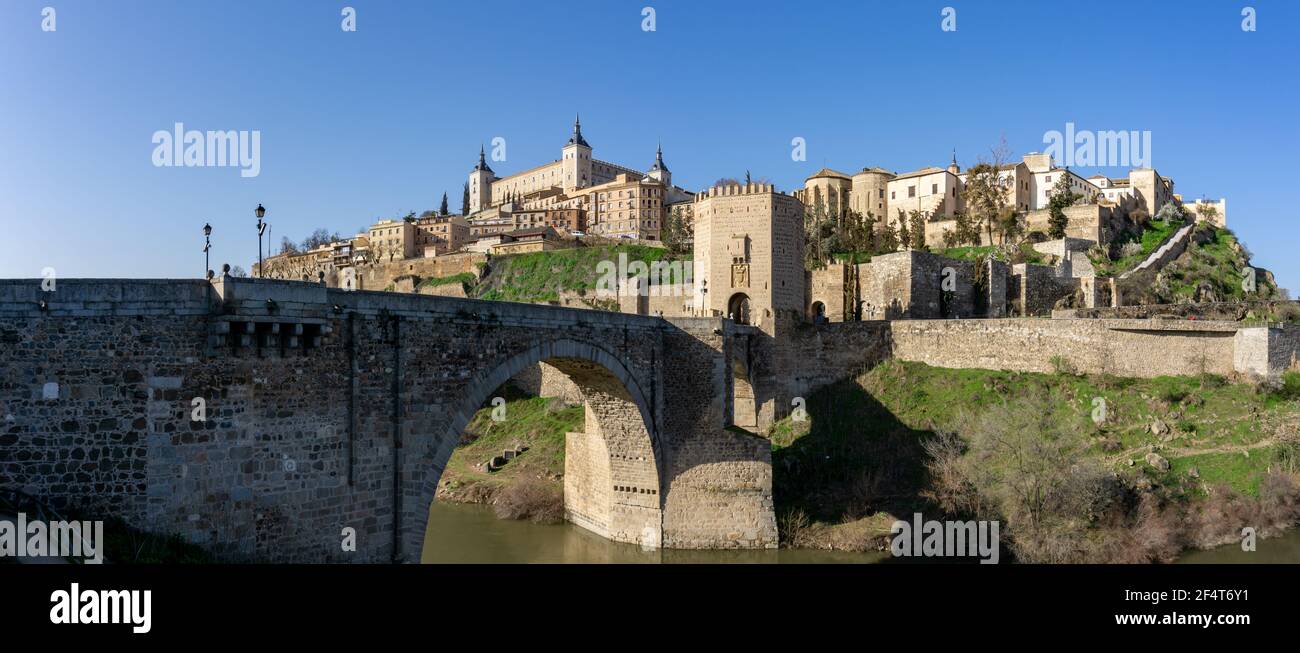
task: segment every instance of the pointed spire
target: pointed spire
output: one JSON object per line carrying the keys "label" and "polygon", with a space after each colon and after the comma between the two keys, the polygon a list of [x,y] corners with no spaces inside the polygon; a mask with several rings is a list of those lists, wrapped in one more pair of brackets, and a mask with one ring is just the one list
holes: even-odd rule
{"label": "pointed spire", "polygon": [[655,161],[650,170],[652,172],[656,171],[669,172],[669,171],[664,161],[663,163],[661,142],[657,144],[656,156]]}
{"label": "pointed spire", "polygon": [[590,147],[581,134],[580,117],[575,111],[575,120],[572,137],[569,140],[567,144],[571,145],[575,144]]}
{"label": "pointed spire", "polygon": [[480,154],[478,162],[474,169],[476,171],[485,171],[489,173],[494,173],[486,163],[485,158],[485,150],[483,145],[481,143]]}

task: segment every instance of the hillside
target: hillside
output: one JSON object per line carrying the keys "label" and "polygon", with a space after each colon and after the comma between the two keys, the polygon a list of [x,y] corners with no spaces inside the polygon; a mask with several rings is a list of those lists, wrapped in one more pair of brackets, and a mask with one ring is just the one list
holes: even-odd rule
{"label": "hillside", "polygon": [[559,301],[565,292],[594,297],[599,279],[598,266],[603,260],[618,265],[620,254],[626,255],[628,263],[639,261],[648,265],[654,262],[672,260],[666,249],[640,245],[598,245],[567,249],[494,257],[489,264],[485,275],[470,291],[470,296],[481,299],[523,302],[548,302]]}
{"label": "hillside", "polygon": [[[894,518],[915,512],[1000,520],[1015,556],[1024,561],[1165,561],[1181,550],[1230,542],[1243,524],[1273,532],[1300,519],[1300,437],[1300,373],[1292,373],[1283,388],[1264,389],[1211,377],[1165,377],[1147,380],[943,369],[892,360],[856,378],[824,389],[808,398],[809,421],[782,420],[773,430],[774,493],[786,545],[863,550],[880,546]],[[1094,422],[1098,398],[1104,399],[1105,419]]]}
{"label": "hillside", "polygon": [[1255,268],[1255,291],[1247,291],[1243,286],[1247,268],[1252,268],[1251,255],[1231,231],[1200,223],[1194,228],[1186,251],[1159,271],[1148,270],[1134,274],[1129,280],[1126,302],[1158,304],[1222,302],[1227,301],[1287,299],[1286,291],[1278,287],[1271,273],[1261,268]]}
{"label": "hillside", "polygon": [[[1095,247],[1087,254],[1098,276],[1120,278],[1125,304],[1172,304],[1287,300],[1287,292],[1279,288],[1270,272],[1252,265],[1251,254],[1231,230],[1205,222],[1194,222],[1174,205],[1167,205],[1155,218],[1131,225],[1106,247]],[[1161,248],[1167,243],[1184,249],[1171,260],[1163,255]],[[1253,287],[1247,278],[1253,268]],[[1181,233],[1190,224],[1190,232]],[[1179,250],[1173,249],[1168,256],[1172,256]]]}

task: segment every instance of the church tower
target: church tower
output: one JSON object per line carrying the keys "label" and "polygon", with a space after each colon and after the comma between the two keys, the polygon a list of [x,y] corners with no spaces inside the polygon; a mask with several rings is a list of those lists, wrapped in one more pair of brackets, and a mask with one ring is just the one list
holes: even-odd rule
{"label": "church tower", "polygon": [[648,172],[647,177],[657,180],[664,185],[666,189],[671,189],[672,185],[671,178],[671,173],[664,162],[662,156],[661,143],[657,148],[655,161]]}
{"label": "church tower", "polygon": [[481,145],[479,161],[469,175],[469,190],[470,194],[469,211],[473,213],[490,207],[492,203],[491,190],[491,183],[497,178],[492,170],[486,163],[484,150]]}
{"label": "church tower", "polygon": [[562,149],[562,160],[563,188],[566,192],[590,186],[592,177],[592,162],[591,155],[592,149],[582,136],[579,119],[576,115],[572,136]]}

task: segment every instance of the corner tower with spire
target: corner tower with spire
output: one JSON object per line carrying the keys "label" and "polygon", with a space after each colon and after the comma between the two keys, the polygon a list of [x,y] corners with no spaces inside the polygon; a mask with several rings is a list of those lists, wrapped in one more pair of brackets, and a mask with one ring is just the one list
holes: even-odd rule
{"label": "corner tower with spire", "polygon": [[582,135],[581,131],[580,118],[575,113],[575,119],[572,136],[562,149],[562,161],[561,159],[563,189],[567,192],[575,189],[589,187],[592,182],[592,149]]}
{"label": "corner tower with spire", "polygon": [[492,205],[492,182],[496,180],[496,176],[485,160],[485,150],[481,144],[478,163],[471,172],[469,176],[469,211],[473,213]]}
{"label": "corner tower with spire", "polygon": [[671,177],[671,173],[663,160],[661,142],[657,147],[655,160],[646,176],[649,178],[656,180],[663,184],[666,189],[672,189]]}

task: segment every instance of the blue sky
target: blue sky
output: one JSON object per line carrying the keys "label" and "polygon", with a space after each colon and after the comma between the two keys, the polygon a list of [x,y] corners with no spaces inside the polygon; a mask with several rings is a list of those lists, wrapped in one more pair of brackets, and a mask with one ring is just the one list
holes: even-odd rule
{"label": "blue sky", "polygon": [[[264,203],[276,242],[285,234],[299,240],[318,225],[347,234],[379,218],[434,208],[445,190],[454,211],[480,143],[505,137],[508,160],[491,164],[502,175],[556,159],[577,111],[597,158],[645,169],[660,138],[676,183],[692,190],[748,170],[788,191],[823,165],[847,171],[874,165],[897,171],[946,164],[954,147],[964,168],[1004,137],[1015,154],[1044,149],[1044,133],[1054,129],[1151,130],[1153,165],[1187,197],[1228,197],[1230,225],[1283,285],[1300,291],[1295,166],[1300,138],[1300,4],[1256,0],[1257,32],[1242,32],[1241,2],[996,2],[989,0],[810,2],[615,0],[525,2],[271,1],[267,2],[4,0],[0,7],[0,277],[38,277],[47,266],[63,277],[197,277],[203,273],[201,225],[213,224],[213,268],[226,261],[248,268],[258,253],[253,207]],[[261,131],[260,175],[243,179],[236,168],[154,167],[152,134],[178,122],[188,129]],[[357,9],[357,32],[340,30],[343,6]],[[945,5],[957,10],[957,32],[940,30]],[[55,7],[57,32],[40,30],[44,6]],[[792,162],[790,141],[806,138],[807,161]],[[656,9],[656,31],[641,31],[643,6]]]}

